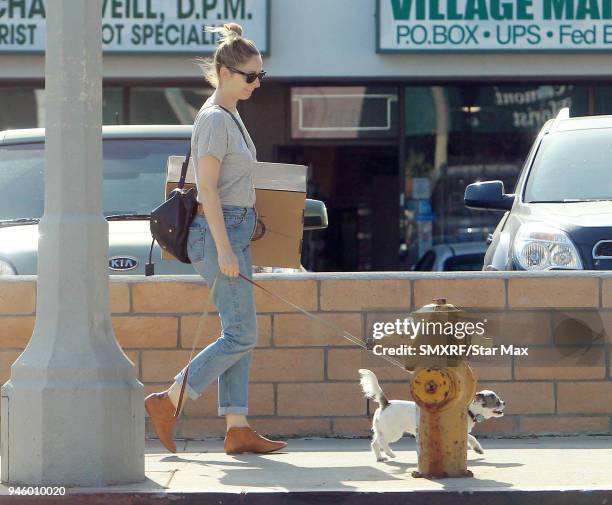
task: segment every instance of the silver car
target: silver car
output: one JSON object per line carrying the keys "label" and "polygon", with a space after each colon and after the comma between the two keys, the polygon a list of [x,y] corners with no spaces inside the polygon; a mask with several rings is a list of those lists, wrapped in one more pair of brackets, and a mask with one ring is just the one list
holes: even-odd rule
{"label": "silver car", "polygon": [[[192,130],[192,125],[156,125],[146,126],[123,125],[103,127],[103,208],[109,224],[109,269],[111,274],[144,274],[144,267],[147,261],[152,238],[149,229],[149,213],[163,201],[167,156],[187,154]],[[0,132],[0,275],[37,274],[38,222],[44,211],[44,151],[45,129],[7,130]],[[322,229],[327,227],[327,211],[322,201],[306,199],[304,230]],[[195,274],[193,267],[175,260],[162,260],[159,247],[156,242],[153,255],[156,275]]]}
{"label": "silver car", "polygon": [[415,271],[477,271],[483,269],[484,256],[488,245],[484,242],[462,242],[456,243],[439,244],[432,247],[421,257],[413,269]]}

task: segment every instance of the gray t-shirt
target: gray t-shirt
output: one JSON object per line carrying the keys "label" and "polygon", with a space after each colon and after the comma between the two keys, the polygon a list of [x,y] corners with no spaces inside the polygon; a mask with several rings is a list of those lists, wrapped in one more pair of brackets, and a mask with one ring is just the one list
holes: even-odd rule
{"label": "gray t-shirt", "polygon": [[[211,103],[209,98],[196,115],[191,141],[191,147],[196,167],[200,157],[210,154],[221,162],[218,184],[218,190],[221,204],[248,207],[253,207],[255,203],[255,193],[253,181],[253,167],[257,155],[255,146],[238,113],[233,114],[240,123],[248,141],[247,145],[236,123],[229,114],[218,106]],[[199,188],[198,174],[196,169],[196,184]]]}

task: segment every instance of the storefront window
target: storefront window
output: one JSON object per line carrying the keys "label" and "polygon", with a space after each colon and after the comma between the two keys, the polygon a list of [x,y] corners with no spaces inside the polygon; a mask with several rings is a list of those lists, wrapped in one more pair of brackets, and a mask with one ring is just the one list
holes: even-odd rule
{"label": "storefront window", "polygon": [[479,180],[503,180],[507,192],[512,192],[524,160],[541,126],[565,107],[570,107],[572,116],[588,114],[588,87],[570,85],[494,86],[465,85],[454,87],[406,87],[406,142],[405,176],[406,258],[407,266],[413,265],[432,245],[469,241],[482,242],[493,231],[502,214],[495,212],[471,211],[463,205],[463,196],[466,185]]}
{"label": "storefront window", "polygon": [[150,87],[135,87],[130,89],[130,124],[192,124],[199,109],[214,90],[208,87],[187,88],[169,87],[160,88]]}
{"label": "storefront window", "polygon": [[21,87],[17,88],[5,87],[0,87],[0,131],[7,129],[29,128],[44,127],[44,90],[31,87]]}
{"label": "storefront window", "polygon": [[338,86],[334,87],[291,87],[292,129],[292,138],[297,139],[315,138],[334,139],[382,138],[397,137],[398,132],[397,89],[393,87]]}
{"label": "storefront window", "polygon": [[594,114],[599,115],[607,115],[612,114],[612,86],[594,86]]}
{"label": "storefront window", "polygon": [[123,89],[118,87],[116,88],[103,88],[103,124],[107,125],[124,124],[125,120],[123,116]]}
{"label": "storefront window", "polygon": [[[45,127],[45,89],[32,87],[8,88],[0,87],[0,131],[7,129],[34,128]],[[124,120],[122,112],[122,88],[103,88],[103,124],[122,124]]]}

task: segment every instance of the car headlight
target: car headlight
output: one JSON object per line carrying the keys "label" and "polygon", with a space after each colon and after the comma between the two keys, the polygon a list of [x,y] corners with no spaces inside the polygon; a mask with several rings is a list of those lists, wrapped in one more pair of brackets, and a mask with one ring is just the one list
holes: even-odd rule
{"label": "car headlight", "polygon": [[543,224],[535,223],[529,223],[521,226],[515,238],[513,249],[513,253],[515,264],[524,270],[535,271],[554,269],[583,269],[582,262],[574,244],[565,232],[557,228]]}
{"label": "car headlight", "polygon": [[15,275],[16,275],[16,271],[15,270],[10,263],[0,260],[0,276]]}

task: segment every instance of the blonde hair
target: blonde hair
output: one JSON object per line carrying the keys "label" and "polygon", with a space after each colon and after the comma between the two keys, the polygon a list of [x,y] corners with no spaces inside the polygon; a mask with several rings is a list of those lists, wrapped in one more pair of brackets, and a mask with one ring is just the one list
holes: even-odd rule
{"label": "blonde hair", "polygon": [[236,23],[227,23],[220,27],[206,27],[205,31],[219,34],[217,42],[218,46],[212,58],[197,58],[196,61],[200,67],[207,81],[216,89],[219,84],[219,80],[220,70],[222,66],[227,66],[236,68],[242,65],[252,57],[261,55],[255,44],[252,40],[247,39],[242,36],[243,32],[242,27]]}

